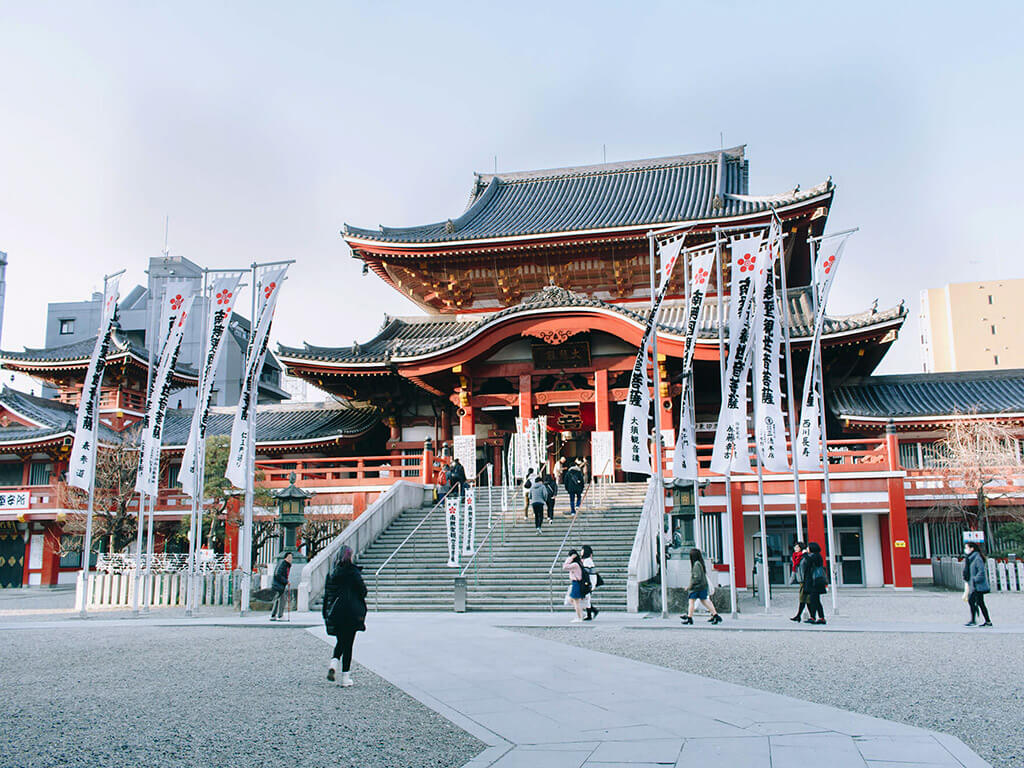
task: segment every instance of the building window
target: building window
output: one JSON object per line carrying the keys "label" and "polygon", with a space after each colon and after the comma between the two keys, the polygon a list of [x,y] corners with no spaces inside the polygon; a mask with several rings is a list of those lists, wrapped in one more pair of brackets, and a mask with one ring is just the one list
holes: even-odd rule
{"label": "building window", "polygon": [[988,295],[988,304],[991,305],[993,304],[993,297],[992,295]]}
{"label": "building window", "polygon": [[998,355],[994,355],[994,363],[995,365],[999,365],[999,357]]}
{"label": "building window", "polygon": [[61,319],[59,322],[59,335],[73,335],[75,331],[75,319]]}
{"label": "building window", "polygon": [[181,464],[171,464],[168,468],[168,486],[172,488],[179,487],[180,485],[179,480],[179,476],[181,468]]}
{"label": "building window", "polygon": [[996,334],[996,327],[995,325],[991,325],[990,328],[992,336]]}
{"label": "building window", "polygon": [[23,477],[23,466],[21,462],[4,462],[0,464],[0,486],[21,486]]}
{"label": "building window", "polygon": [[29,485],[36,486],[42,486],[49,485],[51,481],[52,471],[52,462],[32,462],[30,466],[29,479]]}
{"label": "building window", "polygon": [[908,529],[910,556],[916,559],[926,558],[928,556],[925,538],[925,524],[921,522],[909,523]]}

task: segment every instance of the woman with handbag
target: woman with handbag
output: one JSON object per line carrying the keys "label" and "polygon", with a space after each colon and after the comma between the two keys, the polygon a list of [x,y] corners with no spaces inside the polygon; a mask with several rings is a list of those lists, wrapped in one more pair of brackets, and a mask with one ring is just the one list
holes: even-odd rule
{"label": "woman with handbag", "polygon": [[967,598],[971,613],[971,619],[965,626],[977,626],[976,618],[979,608],[985,620],[980,626],[985,627],[992,627],[984,596],[991,591],[984,558],[980,545],[974,542],[967,542],[964,548],[965,556],[963,573]]}
{"label": "woman with handbag", "polygon": [[799,566],[801,577],[801,593],[806,602],[808,610],[808,617],[804,623],[826,625],[821,599],[821,595],[827,591],[827,579],[820,545],[816,542],[810,542],[807,547],[808,551],[802,558]]}
{"label": "woman with handbag", "polygon": [[574,608],[576,616],[571,623],[581,623],[583,619],[582,601],[590,588],[588,575],[577,550],[571,549],[563,565],[563,570],[569,571],[570,583],[570,589],[568,597]]}
{"label": "woman with handbag", "polygon": [[706,573],[706,569],[700,549],[693,548],[690,552],[691,575],[688,590],[688,614],[680,618],[684,625],[693,625],[693,614],[698,600],[711,614],[709,621],[712,625],[721,623],[722,618],[709,598],[709,584]]}
{"label": "woman with handbag", "polygon": [[328,634],[336,637],[336,642],[326,679],[334,682],[340,658],[342,666],[341,686],[346,687],[353,685],[350,671],[354,639],[357,631],[365,631],[366,601],[367,589],[361,575],[359,567],[352,562],[353,550],[347,546],[342,546],[335,568],[326,580],[322,612]]}
{"label": "woman with handbag", "polygon": [[596,617],[599,613],[599,609],[592,604],[592,592],[603,584],[603,580],[597,571],[594,561],[592,548],[588,545],[582,546],[582,564],[587,570],[591,588],[584,598],[583,604],[586,614],[584,621],[589,621]]}

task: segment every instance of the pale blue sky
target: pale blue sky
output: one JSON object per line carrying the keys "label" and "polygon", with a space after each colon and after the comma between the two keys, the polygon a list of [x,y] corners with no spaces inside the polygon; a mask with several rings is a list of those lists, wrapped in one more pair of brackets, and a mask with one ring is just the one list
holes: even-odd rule
{"label": "pale blue sky", "polygon": [[1018,277],[1021,157],[1024,4],[1016,3],[740,3],[204,3],[0,2],[0,249],[10,253],[3,347],[41,344],[46,301],[85,298],[104,272],[129,267],[127,284],[143,280],[144,261],[162,248],[164,215],[170,215],[170,251],[213,267],[284,258],[298,259],[280,302],[274,336],[285,343],[347,344],[373,335],[385,313],[413,313],[415,309],[373,276],[363,277],[338,235],[342,223],[412,225],[454,216],[463,208],[474,170],[517,170],[600,161],[604,143],[609,161],[694,152],[747,143],[753,194],[768,194],[833,177],[838,186],[831,229],[860,226],[833,291],[829,310],[838,314],[908,300],[912,315],[882,371],[919,371],[918,292],[950,281]]}

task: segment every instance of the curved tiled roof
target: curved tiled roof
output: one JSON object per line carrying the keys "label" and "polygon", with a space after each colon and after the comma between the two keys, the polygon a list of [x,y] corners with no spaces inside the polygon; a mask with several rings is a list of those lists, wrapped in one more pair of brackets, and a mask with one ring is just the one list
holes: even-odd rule
{"label": "curved tiled roof", "polygon": [[[351,407],[334,402],[323,403],[277,404],[258,407],[256,417],[257,445],[297,442],[315,442],[362,435],[380,422],[380,412],[374,407]],[[163,439],[163,448],[182,448],[187,441],[193,413],[192,409],[169,409],[166,416]],[[235,407],[210,408],[207,436],[230,436],[235,411]]]}
{"label": "curved tiled roof", "polygon": [[616,228],[640,227],[671,222],[726,218],[754,214],[779,206],[801,202],[832,191],[830,181],[803,192],[797,190],[768,198],[748,197],[748,162],[744,156],[744,145],[727,150],[628,162],[513,173],[477,174],[467,210],[458,217],[431,224],[404,228],[384,227],[368,229],[345,225],[342,233],[346,238],[399,244],[452,242]]}
{"label": "curved tiled roof", "polygon": [[[380,421],[380,412],[374,407],[351,407],[335,402],[263,405],[257,408],[256,427],[257,445],[303,442],[316,442],[363,435]],[[76,408],[58,401],[33,396],[5,387],[0,394],[0,405],[42,426],[37,427],[18,425],[0,428],[0,443],[39,442],[64,434],[73,434],[76,426]],[[192,409],[168,409],[163,430],[163,449],[181,449],[187,440],[193,413]],[[235,408],[212,408],[209,417],[208,436],[230,435]],[[110,444],[135,439],[135,431],[116,432],[100,422],[101,443]]]}
{"label": "curved tiled roof", "polygon": [[872,420],[908,418],[929,418],[974,413],[989,415],[1004,413],[1024,413],[1024,368],[1004,371],[969,371],[965,372],[875,376],[853,379],[835,390],[829,398],[829,406],[836,415],[843,418]]}
{"label": "curved tiled roof", "polygon": [[[388,319],[380,333],[367,343],[344,347],[325,347],[306,344],[300,348],[279,345],[278,354],[286,360],[290,359],[366,365],[375,364],[384,365],[438,352],[456,345],[487,326],[496,324],[512,316],[543,310],[569,310],[590,307],[613,312],[639,324],[646,323],[646,306],[641,312],[624,305],[614,304],[553,286],[549,286],[518,304],[487,315],[473,315],[463,321],[450,316]],[[901,306],[880,312],[874,310],[854,315],[826,318],[825,334],[830,335],[891,322],[901,324],[906,315],[905,307]],[[797,288],[789,292],[792,326],[797,332],[796,338],[809,337],[813,329],[809,288]],[[659,328],[663,334],[683,336],[685,308],[681,301],[663,307]],[[706,303],[700,324],[699,337],[703,339],[717,338],[717,305],[713,298]]]}
{"label": "curved tiled roof", "polygon": [[[0,351],[0,360],[19,361],[29,363],[56,364],[80,363],[86,365],[90,362],[96,342],[96,335],[92,337],[68,344],[42,348],[25,348],[22,352]],[[123,354],[132,355],[146,365],[149,359],[149,351],[144,347],[135,343],[119,329],[115,328],[112,334],[112,343],[108,358]],[[197,372],[189,366],[178,364],[174,370],[177,375],[187,378],[197,378]]]}

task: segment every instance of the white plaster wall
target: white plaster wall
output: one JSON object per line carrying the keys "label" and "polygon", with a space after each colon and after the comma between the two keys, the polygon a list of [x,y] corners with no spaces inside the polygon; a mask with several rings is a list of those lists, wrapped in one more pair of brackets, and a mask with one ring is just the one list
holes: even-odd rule
{"label": "white plaster wall", "polygon": [[878,516],[874,514],[865,514],[861,516],[862,522],[862,542],[863,546],[865,586],[870,587],[883,587],[883,554],[882,550]]}
{"label": "white plaster wall", "polygon": [[418,442],[423,441],[428,437],[434,439],[435,430],[433,426],[425,425],[418,425],[420,426],[402,427],[401,432],[401,438],[403,442]]}

